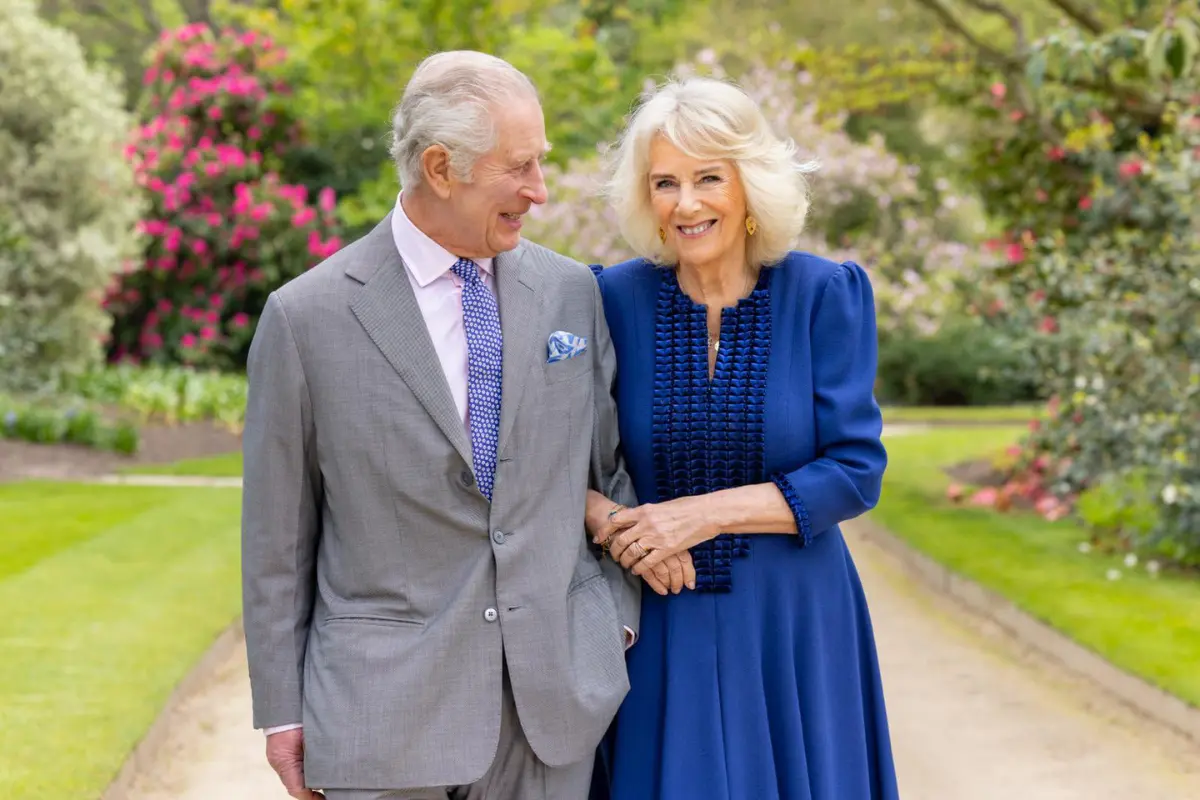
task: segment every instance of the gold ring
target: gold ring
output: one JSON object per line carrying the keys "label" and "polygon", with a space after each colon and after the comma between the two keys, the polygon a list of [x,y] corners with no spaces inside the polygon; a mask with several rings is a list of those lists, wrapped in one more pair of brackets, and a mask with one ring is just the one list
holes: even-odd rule
{"label": "gold ring", "polygon": [[649,551],[640,544],[640,541],[634,541],[629,547],[631,550],[636,547],[638,549],[634,553],[636,560],[640,561],[649,555]]}

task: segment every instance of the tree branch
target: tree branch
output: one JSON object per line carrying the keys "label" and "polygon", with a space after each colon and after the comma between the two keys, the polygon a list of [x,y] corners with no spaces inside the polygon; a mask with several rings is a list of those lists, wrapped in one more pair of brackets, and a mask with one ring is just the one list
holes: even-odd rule
{"label": "tree branch", "polygon": [[141,10],[143,18],[148,26],[156,36],[162,33],[163,26],[160,19],[154,9],[152,0],[139,0],[139,6]]}
{"label": "tree branch", "polygon": [[93,0],[86,0],[80,4],[80,11],[102,19],[120,29],[128,35],[137,37],[139,41],[146,35],[145,31],[140,30],[105,7],[104,3]]}
{"label": "tree branch", "polygon": [[1082,6],[1078,4],[1073,0],[1048,0],[1051,4],[1091,33],[1097,35],[1104,33],[1106,29],[1102,22],[1088,11],[1086,5]]}
{"label": "tree branch", "polygon": [[1023,53],[1027,52],[1027,40],[1023,24],[1017,14],[1000,2],[994,2],[990,0],[965,0],[967,4],[983,12],[999,16],[1006,20],[1013,32],[1017,42],[1018,52]]}
{"label": "tree branch", "polygon": [[983,58],[1009,70],[1018,70],[1022,68],[1022,62],[1011,54],[1004,53],[984,43],[969,30],[964,23],[960,20],[939,0],[914,0],[919,4],[935,14],[949,31],[965,41],[975,49]]}

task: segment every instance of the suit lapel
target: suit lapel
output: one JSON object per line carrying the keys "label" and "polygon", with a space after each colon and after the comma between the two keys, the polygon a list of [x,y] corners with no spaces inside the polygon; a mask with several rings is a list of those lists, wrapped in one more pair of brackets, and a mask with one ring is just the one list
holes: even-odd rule
{"label": "suit lapel", "polygon": [[502,399],[498,455],[504,457],[506,443],[512,430],[531,367],[546,358],[546,343],[540,339],[541,326],[540,311],[533,278],[521,267],[525,248],[521,246],[512,251],[500,254],[494,261],[504,347],[502,362]]}
{"label": "suit lapel", "polygon": [[[428,412],[438,427],[468,464],[473,464],[470,443],[408,277],[405,266],[393,243],[390,215],[367,236],[363,262],[347,270],[347,274],[365,284],[351,303],[351,308],[368,335]],[[507,371],[508,361],[506,355],[504,366]]]}

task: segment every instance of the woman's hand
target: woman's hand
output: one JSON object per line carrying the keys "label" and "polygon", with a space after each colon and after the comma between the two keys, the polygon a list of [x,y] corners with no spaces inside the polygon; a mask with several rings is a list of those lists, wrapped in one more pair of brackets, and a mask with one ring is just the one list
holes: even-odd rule
{"label": "woman's hand", "polygon": [[657,504],[647,504],[631,509],[623,509],[613,514],[609,522],[621,531],[608,540],[610,553],[623,566],[640,576],[655,572],[664,561],[720,534],[721,530],[704,496],[680,498]]}
{"label": "woman's hand", "polygon": [[[677,594],[685,587],[695,589],[695,571],[690,553],[683,552],[673,557],[666,559],[642,576],[649,587],[659,595]],[[602,494],[590,489],[587,495],[585,515],[585,524],[594,542],[607,549],[614,537],[623,527],[614,522],[615,515],[628,508],[610,500]]]}

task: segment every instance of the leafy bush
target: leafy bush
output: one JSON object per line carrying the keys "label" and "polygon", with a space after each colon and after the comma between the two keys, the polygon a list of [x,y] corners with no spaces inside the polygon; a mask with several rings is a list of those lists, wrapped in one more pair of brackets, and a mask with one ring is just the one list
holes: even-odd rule
{"label": "leafy bush", "polygon": [[77,39],[39,19],[31,0],[9,0],[0,19],[0,385],[23,390],[33,389],[60,374],[92,367],[100,360],[111,320],[101,309],[100,296],[125,259],[137,251],[135,225],[142,207],[131,169],[123,161],[121,149],[130,125],[119,91],[107,77],[88,68]]}
{"label": "leafy bush", "polygon": [[209,420],[216,421],[235,431],[240,431],[244,418],[247,390],[245,375],[201,371],[180,367],[138,367],[125,364],[91,372],[60,386],[62,394],[120,407],[147,421],[157,421],[172,424]]}
{"label": "leafy bush", "polygon": [[0,437],[11,439],[18,439],[40,444],[69,443],[126,454],[136,453],[139,443],[139,435],[135,425],[125,420],[110,423],[104,419],[98,410],[76,402],[20,402],[0,394]]}
{"label": "leafy bush", "polygon": [[981,136],[972,147],[972,165],[988,205],[1008,232],[995,246],[994,278],[978,288],[1006,325],[1028,331],[1027,344],[1043,392],[1054,397],[1051,416],[1034,432],[1016,479],[1030,472],[1035,462],[1051,462],[1037,477],[1063,501],[1120,476],[1140,475],[1147,492],[1109,494],[1123,514],[1151,496],[1155,505],[1152,528],[1130,527],[1132,543],[1185,562],[1200,562],[1200,290],[1200,77],[1194,63],[1200,39],[1180,38],[1179,30],[1200,31],[1195,14],[1180,7],[1178,16],[1154,31],[1121,26],[1096,37],[1068,27],[1034,46],[1027,79],[1009,75],[1007,82],[981,75],[961,99],[979,117]]}
{"label": "leafy bush", "polygon": [[923,334],[908,328],[885,333],[880,338],[878,377],[876,389],[881,402],[909,405],[954,406],[1005,405],[1038,399],[1037,388],[1023,354],[977,320],[959,314],[944,320],[935,333]]}
{"label": "leafy bush", "polygon": [[148,240],[144,261],[114,284],[106,301],[116,320],[111,354],[114,359],[228,368],[244,364],[253,330],[270,291],[336,251],[341,243],[335,232],[333,191],[322,189],[314,206],[305,187],[284,183],[277,172],[283,156],[302,141],[299,126],[286,115],[281,99],[288,88],[270,75],[284,55],[270,41],[253,33],[213,35],[205,26],[190,26],[166,33],[150,54],[143,110],[150,118],[126,150],[151,201],[151,210],[140,225]]}

